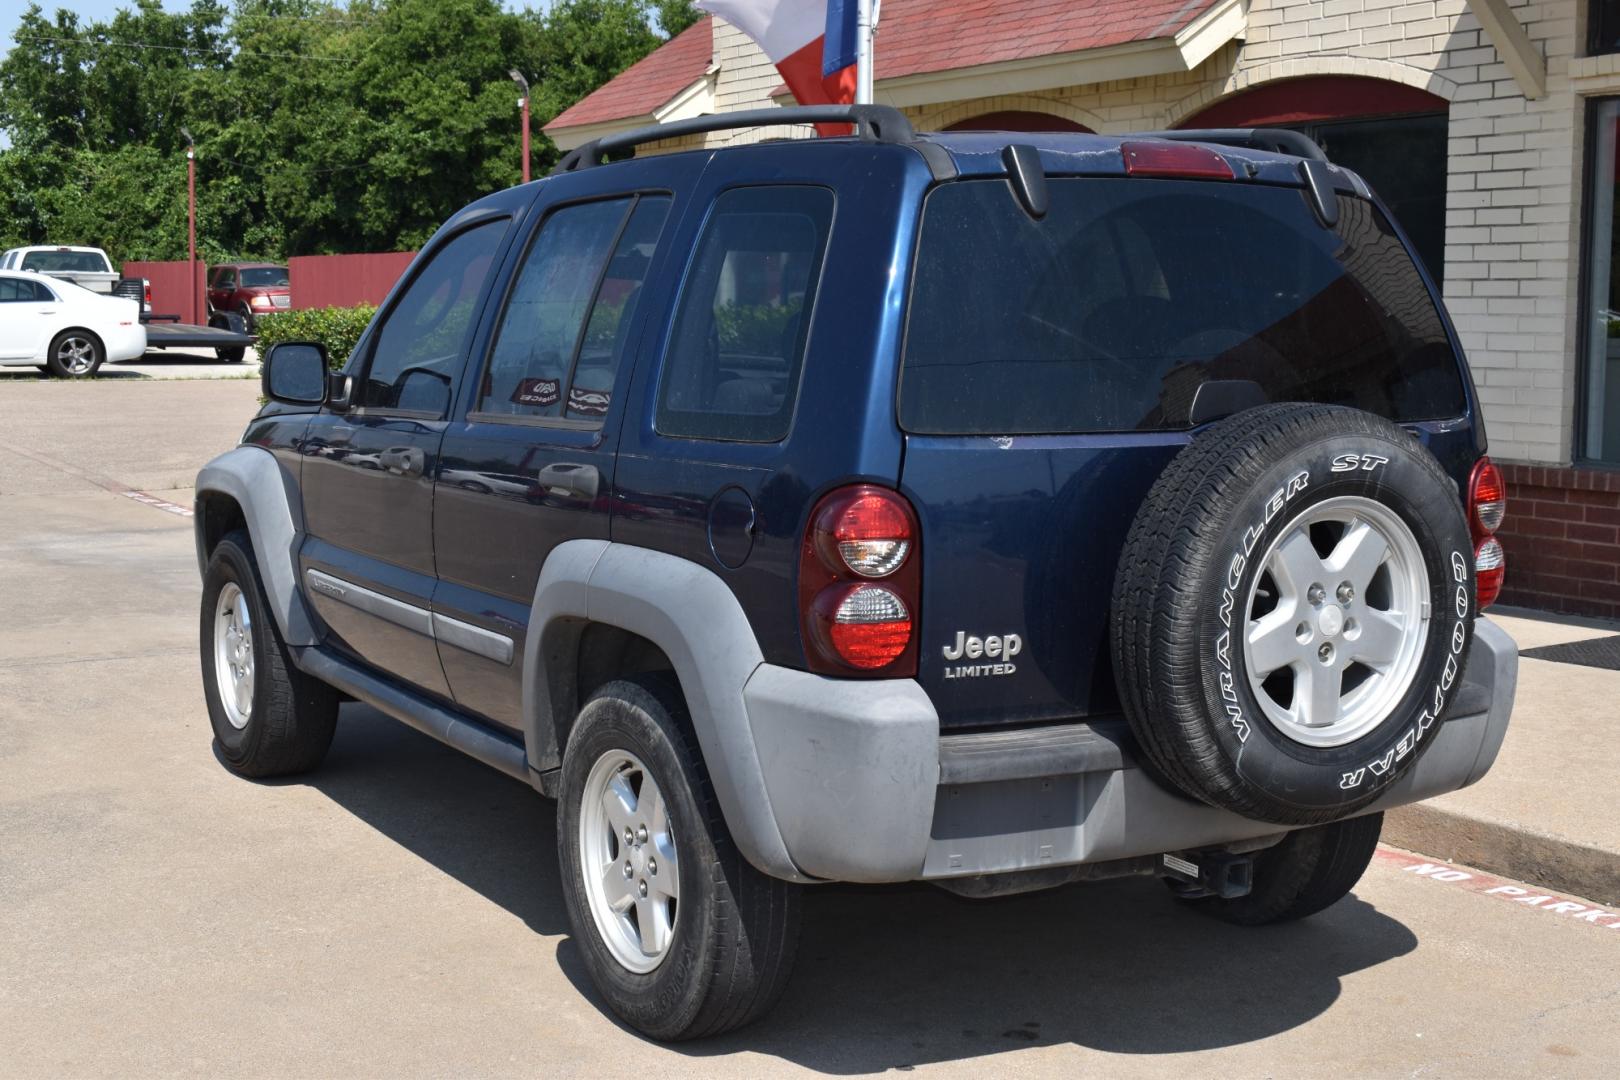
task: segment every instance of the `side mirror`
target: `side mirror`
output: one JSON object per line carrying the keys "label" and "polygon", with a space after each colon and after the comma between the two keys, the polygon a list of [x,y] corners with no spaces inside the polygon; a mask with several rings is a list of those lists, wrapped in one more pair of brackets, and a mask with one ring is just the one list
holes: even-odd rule
{"label": "side mirror", "polygon": [[328,399],[327,356],[324,346],[313,342],[283,342],[272,346],[265,355],[262,366],[261,383],[265,395],[275,401],[296,405],[322,405]]}

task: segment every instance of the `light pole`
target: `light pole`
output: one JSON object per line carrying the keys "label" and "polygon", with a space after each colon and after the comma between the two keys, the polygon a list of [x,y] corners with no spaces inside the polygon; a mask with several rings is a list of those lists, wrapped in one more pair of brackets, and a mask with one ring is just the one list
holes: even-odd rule
{"label": "light pole", "polygon": [[517,69],[510,69],[509,77],[520,86],[519,105],[521,110],[522,182],[527,183],[531,178],[530,155],[530,90],[528,81]]}
{"label": "light pole", "polygon": [[190,320],[193,325],[199,325],[198,299],[200,290],[196,259],[196,176],[194,136],[182,125],[179,130],[188,143],[186,155],[188,164],[188,290],[190,294],[189,305]]}

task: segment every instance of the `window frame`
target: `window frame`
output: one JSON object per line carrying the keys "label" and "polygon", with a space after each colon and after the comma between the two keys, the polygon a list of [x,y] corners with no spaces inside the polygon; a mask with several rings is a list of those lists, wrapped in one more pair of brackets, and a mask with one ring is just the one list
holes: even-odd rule
{"label": "window frame", "polygon": [[[413,259],[408,276],[397,283],[385,308],[379,310],[365,332],[363,348],[355,371],[351,373],[353,393],[357,394],[365,387],[382,333],[405,297],[426,268],[454,241],[478,228],[504,222],[506,230],[499,239],[492,255],[491,273],[498,271],[503,248],[514,219],[513,213],[504,209],[492,211],[467,219]],[[460,345],[461,363],[452,380],[449,398],[445,407],[437,412],[369,405],[362,401],[347,410],[352,415],[439,421],[449,419],[454,409],[457,386],[465,380],[469,348],[481,319],[481,309],[473,313]],[[488,300],[488,277],[479,292]]]}
{"label": "window frame", "polygon": [[[724,186],[715,191],[693,236],[692,247],[676,284],[653,382],[649,419],[653,434],[658,438],[702,443],[768,447],[782,445],[790,439],[796,426],[807,357],[812,343],[816,315],[839,213],[838,189],[820,180],[794,179],[768,183],[737,183]],[[788,390],[792,397],[792,408],[787,412],[785,430],[777,438],[751,439],[667,432],[660,425],[672,352],[676,344],[676,329],[696,268],[698,257],[716,216],[720,202],[732,192],[785,189],[824,191],[830,200],[830,209],[813,273],[805,283],[812,302],[801,311],[802,341],[798,350],[797,367]]]}
{"label": "window frame", "polygon": [[[574,344],[560,392],[562,411],[558,416],[527,416],[481,411],[481,394],[468,403],[467,422],[578,431],[597,431],[604,427],[608,418],[580,418],[567,416],[569,395],[586,334],[613,256],[642,200],[648,198],[669,199],[670,207],[660,228],[653,258],[661,252],[669,224],[674,215],[674,193],[663,189],[638,189],[597,194],[558,203],[544,209],[539,221],[530,232],[502,289],[499,303],[472,384],[480,387],[492,361],[513,293],[536,245],[553,218],[563,211],[593,204],[621,201],[626,205],[608,250],[608,257],[599,269]],[[650,263],[648,281],[652,276]]]}

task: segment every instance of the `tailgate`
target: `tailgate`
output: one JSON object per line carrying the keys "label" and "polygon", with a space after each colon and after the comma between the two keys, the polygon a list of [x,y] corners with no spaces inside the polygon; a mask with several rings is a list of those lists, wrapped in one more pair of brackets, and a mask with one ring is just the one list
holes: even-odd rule
{"label": "tailgate", "polygon": [[1126,531],[1149,487],[1188,437],[1178,432],[1115,436],[950,437],[908,435],[902,488],[918,511],[923,534],[923,596],[918,679],[932,699],[945,727],[984,726],[1118,712],[1109,653],[1107,616],[1114,574]]}

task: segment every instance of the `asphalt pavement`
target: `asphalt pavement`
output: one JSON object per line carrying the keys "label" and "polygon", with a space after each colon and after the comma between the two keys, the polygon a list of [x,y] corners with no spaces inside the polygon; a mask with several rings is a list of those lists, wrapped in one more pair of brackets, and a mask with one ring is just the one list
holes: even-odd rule
{"label": "asphalt pavement", "polygon": [[196,647],[199,586],[186,505],[196,466],[234,442],[257,403],[254,383],[108,380],[86,385],[0,383],[0,1071],[4,1076],[223,1076],[612,1075],[716,1077],[913,1071],[944,1076],[1613,1076],[1620,1065],[1620,914],[1531,882],[1509,881],[1385,849],[1349,900],[1302,924],[1256,931],[1225,927],[1183,909],[1153,880],[1102,883],[989,902],[965,901],[926,886],[810,890],[797,973],[780,1007],[765,1021],[716,1041],[671,1048],[648,1043],[611,1021],[589,985],[558,892],[553,807],[531,790],[359,705],[346,706],[332,753],[320,771],[293,782],[253,783],[234,778],[212,756]]}

